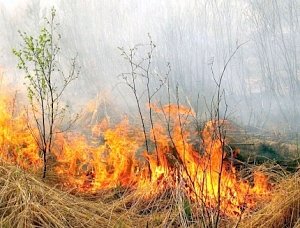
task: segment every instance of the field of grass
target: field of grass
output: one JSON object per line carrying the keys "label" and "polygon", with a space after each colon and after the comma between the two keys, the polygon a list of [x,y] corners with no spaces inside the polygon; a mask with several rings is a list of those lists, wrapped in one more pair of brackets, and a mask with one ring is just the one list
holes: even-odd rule
{"label": "field of grass", "polygon": [[[197,216],[193,210],[197,206],[185,201],[179,194],[180,190],[167,190],[162,194],[154,198],[144,201],[142,196],[123,188],[117,188],[110,190],[100,192],[96,194],[81,194],[63,191],[59,185],[55,185],[56,179],[50,175],[46,180],[42,180],[34,174],[30,174],[25,172],[21,169],[6,163],[1,163],[0,168],[0,227],[201,227],[201,222],[197,220]],[[246,214],[240,218],[230,218],[222,215],[219,227],[279,227],[300,227],[300,172],[285,176],[274,189],[270,197],[260,203],[257,210]]]}

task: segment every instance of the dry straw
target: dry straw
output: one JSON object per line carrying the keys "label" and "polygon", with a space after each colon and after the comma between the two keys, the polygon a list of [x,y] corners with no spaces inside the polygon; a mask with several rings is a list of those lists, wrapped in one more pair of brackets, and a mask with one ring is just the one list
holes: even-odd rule
{"label": "dry straw", "polygon": [[32,175],[24,173],[21,169],[5,164],[0,164],[0,227],[76,227],[125,227],[130,226],[130,221],[125,217],[126,213],[122,213],[123,217],[114,213],[114,205],[107,205],[103,203],[84,199],[59,190],[48,185]]}
{"label": "dry straw", "polygon": [[263,208],[252,214],[241,223],[240,227],[270,228],[300,227],[300,175],[299,171],[291,176],[286,176],[276,188],[276,189],[272,195],[270,202],[266,204]]}

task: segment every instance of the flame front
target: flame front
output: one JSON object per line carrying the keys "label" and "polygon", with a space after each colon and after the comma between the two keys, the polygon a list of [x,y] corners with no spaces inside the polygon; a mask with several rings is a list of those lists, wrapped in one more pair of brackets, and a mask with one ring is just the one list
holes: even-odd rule
{"label": "flame front", "polygon": [[[217,207],[226,215],[239,215],[247,208],[255,207],[255,199],[262,194],[269,193],[270,185],[265,175],[259,173],[255,173],[253,184],[241,178],[230,160],[230,156],[225,149],[226,142],[218,132],[219,121],[211,121],[207,122],[200,135],[195,131],[190,130],[194,113],[188,108],[175,104],[162,107],[151,106],[157,117],[155,123],[149,132],[149,151],[146,150],[143,132],[140,128],[130,124],[128,119],[124,118],[121,122],[114,126],[106,119],[95,125],[91,126],[90,132],[87,136],[77,133],[61,133],[56,135],[55,145],[52,151],[55,159],[55,171],[66,187],[75,188],[83,192],[93,192],[120,186],[133,189],[147,197],[159,194],[167,189],[181,186],[188,197],[197,202],[204,202],[205,206],[213,208]],[[1,96],[0,103],[0,158],[21,166],[25,169],[41,166],[41,161],[35,141],[26,123],[26,119],[22,113],[15,117],[9,107],[9,101]],[[197,137],[197,143],[192,144]]]}

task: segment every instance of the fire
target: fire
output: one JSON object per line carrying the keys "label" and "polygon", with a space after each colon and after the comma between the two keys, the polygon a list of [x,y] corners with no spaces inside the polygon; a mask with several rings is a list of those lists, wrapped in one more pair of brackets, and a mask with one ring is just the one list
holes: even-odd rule
{"label": "fire", "polygon": [[[255,173],[253,183],[243,180],[238,174],[230,159],[234,155],[226,150],[227,143],[221,136],[218,131],[221,121],[211,121],[207,122],[200,135],[191,127],[194,114],[191,109],[177,104],[160,107],[152,104],[152,108],[155,113],[155,124],[149,132],[149,151],[146,151],[143,133],[140,127],[135,126],[126,118],[116,125],[112,125],[109,120],[105,119],[90,127],[90,132],[87,136],[79,133],[61,133],[56,135],[55,146],[52,151],[55,162],[54,169],[66,187],[73,188],[83,192],[93,192],[120,186],[133,189],[138,193],[142,193],[146,198],[156,195],[167,189],[171,189],[179,185],[184,186],[182,190],[195,202],[204,202],[207,207],[213,208],[218,207],[226,215],[239,215],[247,208],[254,208],[256,197],[269,192],[270,186],[266,176],[261,173]],[[35,141],[27,126],[24,113],[16,115],[12,113],[9,101],[1,95],[0,104],[0,158],[19,165],[26,169],[33,166],[40,167],[41,161]],[[198,137],[198,145],[194,145],[193,141]]]}
{"label": "fire", "polygon": [[13,163],[22,167],[26,169],[38,169],[41,164],[41,160],[39,156],[37,144],[28,127],[26,116],[24,112],[16,114],[17,110],[16,104],[16,98],[12,99],[5,96],[0,92],[0,160],[2,160]]}

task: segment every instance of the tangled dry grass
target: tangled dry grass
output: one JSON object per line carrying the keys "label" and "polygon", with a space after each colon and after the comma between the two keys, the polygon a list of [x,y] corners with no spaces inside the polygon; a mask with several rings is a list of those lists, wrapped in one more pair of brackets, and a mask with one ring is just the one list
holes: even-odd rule
{"label": "tangled dry grass", "polygon": [[131,225],[130,221],[125,217],[126,213],[122,213],[117,216],[112,210],[114,205],[108,206],[100,202],[92,202],[59,190],[48,185],[32,175],[26,173],[20,169],[10,165],[4,164],[0,164],[0,227],[83,227],[105,227],[109,226],[126,227],[125,224]]}
{"label": "tangled dry grass", "polygon": [[265,228],[265,227],[272,228],[285,228],[300,227],[300,173],[299,171],[294,174],[285,177],[277,187],[273,193],[270,202],[265,205],[259,210],[254,213],[250,216],[243,220],[240,226],[242,227]]}
{"label": "tangled dry grass", "polygon": [[176,196],[168,190],[163,194],[145,201],[144,195],[138,195],[131,191],[125,189],[119,188],[95,194],[90,194],[72,193],[60,190],[61,186],[54,186],[55,180],[50,174],[47,180],[43,181],[40,177],[9,164],[0,162],[0,227],[53,227],[57,228],[68,227],[159,227],[174,226],[178,227],[183,222],[179,219],[185,219],[179,209],[179,204],[174,201]]}
{"label": "tangled dry grass", "polygon": [[[14,166],[4,163],[0,163],[0,227],[118,227],[201,227],[200,217],[192,213],[193,206],[190,202],[186,202],[184,197],[181,193],[180,189],[168,190],[161,195],[147,200],[141,195],[137,195],[129,190],[120,188],[92,195],[75,195],[65,191],[59,190],[58,186],[54,186],[55,180],[44,182],[33,174],[29,174]],[[272,200],[260,209],[242,219],[237,227],[264,227],[277,228],[286,227],[300,227],[300,172],[294,174],[286,177],[276,188],[272,196]],[[235,221],[225,218],[220,222],[220,227],[232,227],[238,225]]]}

